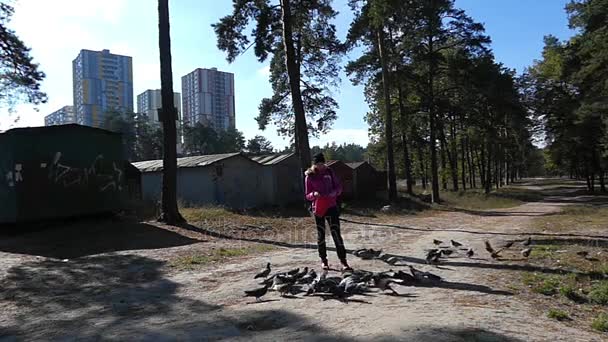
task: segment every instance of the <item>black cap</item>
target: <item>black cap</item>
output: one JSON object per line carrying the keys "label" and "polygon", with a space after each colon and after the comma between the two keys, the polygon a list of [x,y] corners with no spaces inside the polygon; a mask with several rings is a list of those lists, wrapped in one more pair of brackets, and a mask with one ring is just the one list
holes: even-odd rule
{"label": "black cap", "polygon": [[321,153],[317,153],[319,154],[314,155],[313,160],[315,164],[320,163],[325,163],[325,158],[323,154]]}

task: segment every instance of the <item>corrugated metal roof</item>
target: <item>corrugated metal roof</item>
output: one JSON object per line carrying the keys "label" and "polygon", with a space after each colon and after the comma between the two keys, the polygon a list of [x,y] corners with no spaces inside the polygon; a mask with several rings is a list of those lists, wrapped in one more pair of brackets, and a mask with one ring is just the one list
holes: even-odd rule
{"label": "corrugated metal roof", "polygon": [[275,165],[293,156],[295,154],[291,153],[289,154],[276,154],[266,155],[256,156],[252,156],[251,159],[261,164],[266,165]]}
{"label": "corrugated metal roof", "polygon": [[355,169],[367,163],[368,162],[363,161],[361,162],[357,162],[347,163],[345,164],[349,166],[354,169]]}
{"label": "corrugated metal roof", "polygon": [[[177,159],[177,168],[196,167],[202,167],[210,165],[219,161],[234,157],[234,156],[241,155],[240,153],[231,153],[227,154],[222,154],[208,155],[185,157]],[[162,171],[163,167],[163,160],[151,160],[147,161],[136,162],[132,164],[142,172],[153,172]]]}

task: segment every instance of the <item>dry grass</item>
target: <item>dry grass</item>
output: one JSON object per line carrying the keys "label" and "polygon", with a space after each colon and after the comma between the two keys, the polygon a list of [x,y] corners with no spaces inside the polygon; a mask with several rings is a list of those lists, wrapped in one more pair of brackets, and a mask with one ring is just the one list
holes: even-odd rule
{"label": "dry grass", "polygon": [[303,208],[293,210],[294,214],[288,211],[270,210],[261,210],[245,212],[237,212],[221,207],[209,207],[196,208],[180,208],[182,215],[193,225],[218,233],[241,240],[263,240],[271,242],[306,243],[316,242],[316,230],[310,228],[314,226],[314,221]]}
{"label": "dry grass", "polygon": [[608,224],[608,207],[590,206],[568,206],[556,215],[534,219],[534,228],[545,231],[554,231],[558,232],[562,231],[579,231],[583,230],[587,232],[598,231],[605,229]]}
{"label": "dry grass", "polygon": [[[533,250],[528,260],[530,264],[543,268],[563,270],[563,274],[527,273],[521,273],[520,281],[524,286],[523,296],[534,302],[540,307],[549,307],[555,310],[549,317],[557,319],[561,316],[558,311],[576,312],[576,314],[568,319],[566,324],[592,326],[597,330],[601,330],[607,322],[597,315],[601,312],[605,312],[608,304],[608,256],[597,240],[590,239],[587,245],[584,240],[579,239],[572,242],[566,239],[545,240],[543,245],[533,245]],[[582,257],[576,253],[584,250],[589,253],[589,257]]]}
{"label": "dry grass", "polygon": [[494,193],[486,194],[480,191],[474,191],[458,192],[446,192],[441,194],[445,206],[471,210],[483,210],[492,209],[511,208],[523,204],[523,201],[505,196],[503,196],[498,193]]}
{"label": "dry grass", "polygon": [[247,256],[248,255],[259,254],[271,251],[275,249],[273,246],[263,245],[253,245],[239,248],[224,248],[214,249],[206,253],[202,253],[183,255],[170,260],[169,266],[180,270],[192,270],[209,264],[223,261],[232,258]]}

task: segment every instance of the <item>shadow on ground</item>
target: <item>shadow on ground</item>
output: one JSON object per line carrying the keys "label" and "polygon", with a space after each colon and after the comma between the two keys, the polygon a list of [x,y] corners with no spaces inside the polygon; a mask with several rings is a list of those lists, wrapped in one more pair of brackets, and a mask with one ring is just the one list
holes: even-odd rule
{"label": "shadow on ground", "polygon": [[[0,332],[1,340],[134,340],[143,341],[208,340],[232,339],[241,340],[303,340],[348,341],[354,340],[329,331],[302,315],[287,310],[256,308],[239,309],[219,306],[179,294],[181,285],[163,277],[161,269],[163,263],[149,258],[132,255],[104,255],[79,258],[65,262],[53,260],[26,263],[10,268],[0,284],[3,290],[0,294],[5,320]],[[435,341],[447,338],[451,341],[487,341],[516,341],[494,333],[482,330],[457,329],[446,327],[421,327],[397,336],[379,336],[373,339],[386,341],[411,337],[418,341]],[[198,283],[189,287],[198,286],[204,294],[205,283]]]}
{"label": "shadow on ground", "polygon": [[109,252],[133,250],[167,248],[192,244],[205,241],[184,236],[176,232],[154,226],[150,224],[111,219],[97,220],[90,219],[68,222],[63,224],[57,223],[40,230],[23,232],[15,235],[16,226],[10,235],[0,236],[0,252],[34,255],[62,259],[68,259]]}
{"label": "shadow on ground", "polygon": [[[0,330],[0,339],[35,340],[142,340],[156,341],[171,340],[202,340],[254,336],[258,337],[282,331],[287,336],[318,337],[328,341],[339,340],[316,326],[309,323],[306,318],[284,310],[249,310],[240,312],[225,310],[221,307],[178,295],[179,284],[164,278],[160,269],[163,263],[152,259],[133,255],[104,255],[79,258],[65,262],[50,260],[39,262],[29,262],[10,268],[0,284],[3,290],[0,296],[6,315],[12,312],[10,323]],[[204,292],[204,284],[200,283],[200,291]]]}

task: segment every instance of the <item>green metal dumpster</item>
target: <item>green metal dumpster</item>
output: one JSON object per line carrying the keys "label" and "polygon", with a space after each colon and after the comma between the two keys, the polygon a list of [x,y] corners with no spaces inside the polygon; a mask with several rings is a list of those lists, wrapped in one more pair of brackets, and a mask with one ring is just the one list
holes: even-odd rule
{"label": "green metal dumpster", "polygon": [[124,207],[128,194],[125,177],[125,165],[120,134],[92,127],[71,124],[56,126],[13,129],[0,134],[0,223],[19,223],[114,212],[118,211]]}

